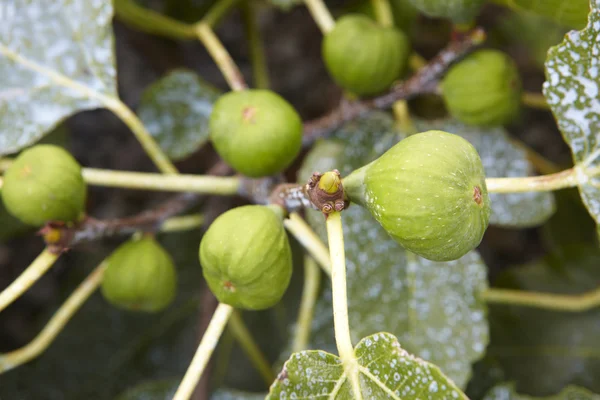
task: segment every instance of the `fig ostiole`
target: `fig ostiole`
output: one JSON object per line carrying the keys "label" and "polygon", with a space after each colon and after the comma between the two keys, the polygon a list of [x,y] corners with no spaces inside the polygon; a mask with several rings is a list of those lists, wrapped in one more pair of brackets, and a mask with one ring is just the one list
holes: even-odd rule
{"label": "fig ostiole", "polygon": [[518,116],[521,104],[522,86],[517,67],[509,56],[499,51],[493,50],[480,50],[470,55],[452,67],[443,79],[440,86],[445,103],[451,115],[462,122],[472,125],[487,126],[495,126],[507,124]]}
{"label": "fig ostiole", "polygon": [[293,107],[282,97],[269,90],[245,90],[226,93],[217,100],[211,113],[209,122],[210,138],[218,154],[232,167],[237,171],[249,177],[269,176],[280,172],[290,165],[296,157],[301,149],[302,136],[302,122],[300,117]]}
{"label": "fig ostiole", "polygon": [[106,260],[107,266],[105,271],[101,288],[102,294],[108,302],[119,308],[133,311],[156,312],[165,309],[173,300],[176,294],[177,280],[177,273],[172,259],[166,250],[149,234],[144,236],[131,239],[119,246]]}
{"label": "fig ostiole", "polygon": [[49,221],[76,222],[83,216],[86,200],[87,188],[81,173],[81,167],[75,159],[65,150],[60,147],[52,145],[37,145],[23,151],[14,161],[3,175],[2,199],[8,212],[23,222],[39,227]]}
{"label": "fig ostiole", "polygon": [[483,167],[478,153],[472,145],[460,136],[440,131],[429,131],[410,136],[397,144],[373,162],[353,172],[343,180],[344,190],[350,201],[355,202],[367,208],[388,233],[405,248],[425,258],[436,261],[447,261],[457,259],[478,246],[488,225],[491,211]]}
{"label": "fig ostiole", "polygon": [[476,17],[485,1],[486,0],[409,0],[413,6],[426,15],[430,17],[439,18],[447,18],[458,24],[463,24],[470,23]]}
{"label": "fig ostiole", "polygon": [[410,46],[407,36],[398,29],[391,27],[382,27],[366,16],[358,14],[349,14],[344,16],[337,21],[333,30],[326,34],[322,44],[322,53],[325,64],[334,81],[343,88],[353,93],[361,96],[377,94],[389,88],[391,84],[401,76],[406,67],[410,51]]}
{"label": "fig ostiole", "polygon": [[211,290],[220,302],[242,309],[257,310],[269,308],[279,302],[288,287],[292,272],[292,259],[291,250],[283,224],[281,208],[277,206],[250,205],[236,208],[228,211],[217,218],[207,230],[200,243],[199,256],[204,276]]}

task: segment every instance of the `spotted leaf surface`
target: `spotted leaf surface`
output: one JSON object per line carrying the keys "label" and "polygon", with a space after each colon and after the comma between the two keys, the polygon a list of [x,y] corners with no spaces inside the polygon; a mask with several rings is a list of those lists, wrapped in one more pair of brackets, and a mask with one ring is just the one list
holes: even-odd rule
{"label": "spotted leaf surface", "polygon": [[178,160],[185,158],[194,152],[208,140],[209,131],[208,122],[214,101],[219,97],[219,91],[200,79],[193,71],[181,69],[172,72],[151,86],[144,93],[138,111],[139,116],[149,132],[156,140],[160,146],[171,159]]}
{"label": "spotted leaf surface", "polygon": [[[345,371],[339,358],[323,351],[306,351],[293,354],[285,364],[282,371],[272,386],[267,399],[315,399],[322,398],[343,400],[358,399],[392,399],[396,400],[427,399],[466,399],[465,395],[435,366],[413,356],[401,348],[396,338],[388,333],[378,333],[361,340],[355,348],[355,352],[357,367],[352,371]],[[353,393],[351,381],[357,382],[361,393]]]}
{"label": "spotted leaf surface", "polygon": [[515,392],[514,384],[506,384],[498,385],[490,390],[484,398],[484,400],[600,400],[600,395],[595,394],[583,388],[575,386],[569,386],[563,389],[561,392],[551,396],[545,397],[535,397],[519,394]]}
{"label": "spotted leaf surface", "polygon": [[[437,365],[462,388],[471,376],[471,363],[483,355],[488,339],[488,329],[485,305],[480,295],[487,286],[486,268],[477,252],[474,251],[455,261],[444,263],[429,261],[406,251],[386,233],[364,208],[353,205],[342,213],[346,254],[349,314],[352,338],[356,340],[379,331],[387,331],[397,336],[405,349],[418,356]],[[376,113],[364,119],[352,122],[336,133],[332,139],[320,142],[309,154],[300,173],[300,180],[306,180],[313,171],[324,171],[338,168],[344,176],[353,170],[371,161],[394,144],[399,139],[389,114]],[[331,290],[326,286],[316,308],[313,323],[313,348],[334,352],[333,324]],[[322,239],[326,241],[326,231],[322,215],[315,211],[308,211],[307,218]]]}
{"label": "spotted leaf surface", "polygon": [[584,202],[597,223],[600,222],[600,56],[600,0],[592,0],[588,25],[584,30],[569,32],[561,44],[550,49],[546,63],[547,80],[544,84],[544,93],[557,121],[564,138],[571,148],[576,169],[580,192]]}
{"label": "spotted leaf surface", "polygon": [[117,96],[116,85],[116,76],[111,23],[113,12],[111,0],[4,0],[0,5],[0,64],[0,154],[13,153],[31,144],[53,129],[62,120],[77,111],[102,107],[101,96]]}
{"label": "spotted leaf surface", "polygon": [[[421,131],[435,129],[457,134],[469,141],[477,150],[481,158],[487,177],[521,177],[534,174],[533,167],[528,160],[525,151],[513,143],[502,128],[484,128],[471,126],[452,120],[441,120],[437,121],[417,121],[417,128]],[[527,193],[513,193],[507,194],[493,193],[489,194],[492,207],[492,214],[490,218],[490,224],[511,227],[529,227],[541,225],[551,217],[555,210],[554,195],[550,192],[531,192]]]}

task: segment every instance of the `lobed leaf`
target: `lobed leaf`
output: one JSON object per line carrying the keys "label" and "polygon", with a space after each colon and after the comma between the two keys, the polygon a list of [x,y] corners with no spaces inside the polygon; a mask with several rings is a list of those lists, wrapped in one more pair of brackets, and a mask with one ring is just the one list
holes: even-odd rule
{"label": "lobed leaf", "polygon": [[213,104],[221,93],[196,75],[193,71],[182,69],[173,71],[146,89],[142,96],[138,112],[140,118],[150,133],[169,157],[174,160],[181,160],[192,154],[208,140],[209,132],[208,123]]}
{"label": "lobed leaf", "polygon": [[581,195],[584,202],[596,222],[600,222],[600,52],[600,0],[591,0],[591,10],[587,27],[583,30],[569,32],[561,44],[550,49],[546,63],[546,72],[547,80],[544,84],[543,90],[565,140],[571,148]]}
{"label": "lobed leaf", "polygon": [[[356,340],[379,331],[388,331],[397,336],[408,351],[436,364],[462,388],[470,377],[470,363],[483,356],[488,338],[488,330],[485,305],[480,296],[487,286],[486,267],[477,252],[471,252],[459,260],[443,263],[429,261],[406,251],[386,233],[364,208],[354,205],[343,212],[346,254],[349,315],[352,338]],[[392,117],[384,113],[374,113],[366,118],[349,123],[336,133],[333,139],[318,143],[308,155],[300,172],[301,181],[308,178],[313,171],[326,171],[337,167],[343,176],[374,159],[398,140]],[[331,288],[326,287],[316,306],[312,340],[313,347],[334,352]],[[326,233],[322,217],[319,212],[307,211],[307,219],[325,241]]]}
{"label": "lobed leaf", "polygon": [[514,384],[507,383],[505,384],[499,385],[490,390],[484,398],[484,400],[600,400],[600,395],[595,394],[585,389],[575,386],[568,386],[561,391],[561,392],[551,396],[545,397],[533,397],[516,393]]}
{"label": "lobed leaf", "polygon": [[396,400],[429,399],[466,399],[465,395],[438,368],[411,355],[402,348],[395,337],[388,333],[377,333],[361,340],[355,348],[360,395],[353,394],[349,378],[339,358],[323,351],[305,351],[293,354],[285,364],[282,371],[272,386],[266,400],[327,398],[331,400],[370,399],[392,399]]}
{"label": "lobed leaf", "polygon": [[81,0],[3,0],[0,11],[9,17],[2,20],[0,28],[0,155],[15,152],[33,143],[50,131],[61,121],[75,112],[103,106],[103,96],[117,97],[112,27],[113,8],[110,0],[85,1]]}

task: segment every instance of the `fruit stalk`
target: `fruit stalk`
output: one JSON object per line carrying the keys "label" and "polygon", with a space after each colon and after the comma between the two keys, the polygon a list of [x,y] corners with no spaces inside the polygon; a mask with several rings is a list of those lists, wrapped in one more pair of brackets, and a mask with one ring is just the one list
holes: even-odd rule
{"label": "fruit stalk", "polygon": [[557,173],[546,175],[529,177],[515,178],[487,178],[486,182],[489,193],[507,193],[551,191],[578,186],[580,183],[578,167],[574,167]]}
{"label": "fruit stalk", "polygon": [[310,255],[305,255],[304,260],[304,283],[300,307],[297,320],[294,339],[292,345],[292,353],[303,351],[308,348],[309,339],[312,327],[312,323],[315,305],[318,295],[321,277],[320,271],[314,259]]}
{"label": "fruit stalk", "polygon": [[211,356],[228,321],[234,309],[228,305],[220,303],[217,308],[202,339],[183,379],[174,396],[173,400],[188,400],[191,396]]}
{"label": "fruit stalk", "polygon": [[542,110],[551,110],[544,95],[539,93],[526,92],[522,94],[522,100],[523,104],[529,107]]}
{"label": "fruit stalk", "polygon": [[38,335],[29,343],[25,346],[5,354],[0,355],[0,374],[23,364],[38,356],[45,351],[73,316],[98,287],[102,281],[103,275],[105,268],[105,264],[101,263],[71,294]]}
{"label": "fruit stalk", "polygon": [[284,225],[289,232],[294,236],[307,251],[317,262],[324,272],[331,276],[331,267],[329,251],[325,245],[318,236],[299,214],[294,212],[289,215],[289,218],[284,220]]}
{"label": "fruit stalk", "polygon": [[191,214],[187,215],[169,218],[163,222],[158,232],[166,233],[171,232],[177,232],[191,230],[198,228],[202,226],[204,222],[204,214]]}
{"label": "fruit stalk", "polygon": [[247,1],[243,3],[242,12],[250,49],[252,66],[254,87],[258,89],[268,89],[270,85],[269,73],[266,60],[264,46],[257,20],[258,17],[256,4],[252,2]]}
{"label": "fruit stalk", "polygon": [[583,312],[600,305],[600,288],[578,295],[568,295],[534,292],[526,292],[518,290],[491,288],[483,292],[483,298],[487,303],[494,304],[512,305],[566,312]]}
{"label": "fruit stalk", "polygon": [[389,0],[371,0],[375,14],[377,22],[384,27],[390,27],[394,26],[394,22],[393,15],[391,7]]}
{"label": "fruit stalk", "polygon": [[332,30],[335,25],[335,21],[323,0],[305,0],[305,3],[317,25],[318,25],[323,34],[325,34]]}
{"label": "fruit stalk", "polygon": [[61,253],[56,253],[47,247],[25,270],[22,274],[0,293],[0,312],[4,309],[19,297],[36,282],[45,273],[52,267],[59,257]]}
{"label": "fruit stalk", "polygon": [[118,0],[114,2],[114,9],[116,17],[122,22],[126,24],[134,27],[146,33],[168,37],[174,39],[194,39],[195,37],[193,26],[180,22],[138,5],[133,0]]}
{"label": "fruit stalk", "polygon": [[358,367],[350,334],[347,299],[346,270],[344,244],[341,214],[338,210],[326,215],[326,222],[332,270],[332,291],[335,338],[339,356],[341,360],[355,396],[359,400],[361,395],[357,366]]}

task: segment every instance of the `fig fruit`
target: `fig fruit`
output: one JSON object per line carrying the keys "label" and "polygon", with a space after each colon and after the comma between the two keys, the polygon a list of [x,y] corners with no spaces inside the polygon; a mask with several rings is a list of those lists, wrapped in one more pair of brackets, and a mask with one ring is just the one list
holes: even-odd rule
{"label": "fig fruit", "polygon": [[246,90],[235,92],[230,92],[220,97],[215,104],[211,114],[209,124],[211,141],[222,159],[237,171],[249,177],[258,177],[276,174],[289,166],[298,154],[301,148],[302,134],[302,122],[300,116],[290,104],[274,92],[266,90]]}
{"label": "fig fruit", "polygon": [[166,250],[151,236],[146,235],[140,238],[133,238],[119,246],[108,258],[101,289],[103,295],[107,301],[117,307],[129,310],[149,312],[157,312],[167,307],[175,297],[177,282],[177,274],[172,259]]}
{"label": "fig fruit", "polygon": [[14,161],[6,171],[3,178],[2,199],[9,213],[26,223],[31,225],[40,226],[49,221],[75,222],[83,215],[86,198],[86,186],[81,173],[81,167],[78,163],[66,150],[54,145],[36,145],[22,152]]}
{"label": "fig fruit", "polygon": [[521,83],[518,70],[511,58],[502,52],[493,50],[481,50],[470,55],[450,69],[442,81],[441,87],[445,103],[450,113],[457,119],[467,124],[483,126],[494,126],[506,124],[518,116],[521,102]]}
{"label": "fig fruit", "polygon": [[430,17],[439,18],[447,18],[456,23],[462,24],[471,22],[478,14],[485,0],[409,0],[418,10]]}
{"label": "fig fruit", "polygon": [[206,232],[200,244],[199,256],[205,278],[211,290],[220,302],[244,309],[259,310],[268,308],[276,304],[284,294],[289,284],[292,272],[292,261],[290,245],[282,223],[281,216],[268,206],[251,205],[236,208],[228,211],[217,218]]}
{"label": "fig fruit", "polygon": [[409,40],[404,33],[392,27],[383,27],[364,15],[356,14],[348,14],[339,19],[332,30],[326,34],[322,44],[322,55],[327,68],[334,81],[342,87],[358,95],[371,95],[381,92],[390,87],[393,82],[400,77],[406,66],[410,50]]}
{"label": "fig fruit", "polygon": [[487,227],[491,210],[482,163],[476,149],[460,136],[440,131],[429,131],[410,136],[397,144],[373,162],[353,172],[343,180],[344,190],[350,201],[355,202],[367,208],[375,218],[394,239],[407,249],[425,258],[436,261],[448,261],[460,258],[479,244]]}

